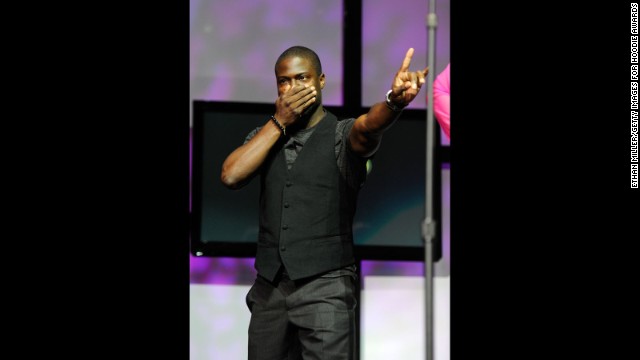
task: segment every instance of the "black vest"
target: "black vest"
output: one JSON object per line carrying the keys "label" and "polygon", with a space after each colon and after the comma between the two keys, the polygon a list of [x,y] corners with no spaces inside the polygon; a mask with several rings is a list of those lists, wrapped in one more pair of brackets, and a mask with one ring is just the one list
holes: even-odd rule
{"label": "black vest", "polygon": [[261,178],[260,213],[260,226],[255,266],[259,274],[270,281],[274,280],[282,263],[290,278],[295,280],[319,274],[349,265],[354,263],[352,225],[355,213],[358,190],[349,187],[341,176],[336,160],[335,149],[335,139],[337,119],[333,114],[327,112],[303,147],[291,169],[287,170],[283,138],[276,144],[265,162]]}

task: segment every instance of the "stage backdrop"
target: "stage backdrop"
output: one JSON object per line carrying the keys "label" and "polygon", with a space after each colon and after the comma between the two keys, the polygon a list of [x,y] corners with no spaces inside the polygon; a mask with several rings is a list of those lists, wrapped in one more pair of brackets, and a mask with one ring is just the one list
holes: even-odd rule
{"label": "stage backdrop", "polygon": [[[326,78],[323,100],[326,105],[343,105],[343,89],[354,85],[344,83],[343,64],[343,41],[345,29],[345,0],[277,0],[237,0],[230,2],[211,0],[191,0],[190,13],[190,100],[241,101],[273,104],[277,95],[274,74],[274,63],[281,52],[293,45],[304,45],[319,53]],[[428,0],[362,0],[362,14],[361,83],[355,86],[361,90],[362,106],[367,107],[381,100],[389,87],[394,74],[400,66],[408,47],[416,48],[411,68],[419,69],[427,66],[427,30],[425,19],[428,9]],[[434,75],[440,73],[450,61],[450,11],[449,0],[436,0],[436,11],[438,23],[436,30]],[[426,109],[426,92],[408,108]],[[444,145],[449,143],[445,136],[441,136]]]}

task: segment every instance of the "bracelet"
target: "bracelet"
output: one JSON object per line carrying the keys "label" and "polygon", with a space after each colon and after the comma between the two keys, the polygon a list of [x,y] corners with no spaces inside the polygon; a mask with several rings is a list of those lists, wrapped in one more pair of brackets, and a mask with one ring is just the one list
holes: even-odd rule
{"label": "bracelet", "polygon": [[276,119],[274,115],[271,115],[271,119],[281,130],[283,135],[286,135],[286,130],[284,126]]}
{"label": "bracelet", "polygon": [[399,106],[391,101],[390,96],[392,92],[392,90],[389,90],[386,95],[386,100],[385,102],[388,108],[394,112],[401,112],[406,106],[407,105],[402,106]]}

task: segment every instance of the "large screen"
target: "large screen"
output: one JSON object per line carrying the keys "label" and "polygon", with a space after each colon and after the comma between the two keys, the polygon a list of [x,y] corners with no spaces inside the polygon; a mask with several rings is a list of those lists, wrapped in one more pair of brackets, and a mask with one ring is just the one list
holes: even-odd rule
{"label": "large screen", "polygon": [[[195,101],[194,106],[192,213],[193,218],[192,249],[199,255],[227,255],[243,248],[237,255],[249,256],[258,236],[259,178],[255,178],[240,190],[229,190],[219,181],[222,165],[227,155],[242,144],[251,130],[266,123],[273,110],[272,106]],[[380,149],[371,160],[369,173],[365,184],[360,193],[354,224],[354,241],[356,246],[383,249],[387,247],[413,249],[423,247],[422,224],[425,216],[426,144],[426,123],[423,111],[407,111],[384,135]],[[435,199],[440,199],[440,170],[434,173]],[[338,108],[326,107],[341,119],[345,118]],[[440,200],[435,203],[439,210]]]}
{"label": "large screen", "polygon": [[326,85],[323,91],[323,103],[330,105],[342,105],[343,61],[342,57],[344,16],[343,0],[312,1],[308,0],[242,0],[226,1],[204,0],[200,1],[190,0],[190,85],[191,99],[265,103],[273,104],[277,96],[274,68],[278,56],[289,47],[295,45],[304,45],[316,51],[321,59],[323,71],[326,75]]}

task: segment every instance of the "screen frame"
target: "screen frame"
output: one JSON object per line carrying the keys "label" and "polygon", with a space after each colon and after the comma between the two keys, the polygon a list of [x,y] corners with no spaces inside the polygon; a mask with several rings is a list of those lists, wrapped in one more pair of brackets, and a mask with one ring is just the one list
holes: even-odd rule
{"label": "screen frame", "polygon": [[[195,256],[216,257],[255,257],[257,242],[225,242],[221,241],[205,242],[201,240],[201,232],[203,220],[203,168],[204,154],[203,147],[206,140],[204,132],[206,114],[213,112],[225,112],[237,114],[247,114],[256,115],[272,113],[275,107],[271,104],[194,100],[193,104],[194,114],[191,142],[190,176],[191,180],[190,239],[190,253]],[[440,131],[437,122],[433,121],[435,142],[433,168],[432,194],[437,201],[433,201],[433,215],[436,226],[434,241],[434,261],[440,260],[442,253],[442,196],[441,175],[442,163],[448,163],[448,146],[440,146]],[[354,244],[356,258],[360,260],[397,260],[424,261],[424,246],[390,246]],[[403,122],[402,118],[413,119],[426,118],[426,110],[416,109],[406,109],[398,120]],[[344,107],[324,106],[339,118],[349,117]],[[357,113],[366,113],[368,109],[361,108]],[[265,115],[265,122],[269,117]]]}

